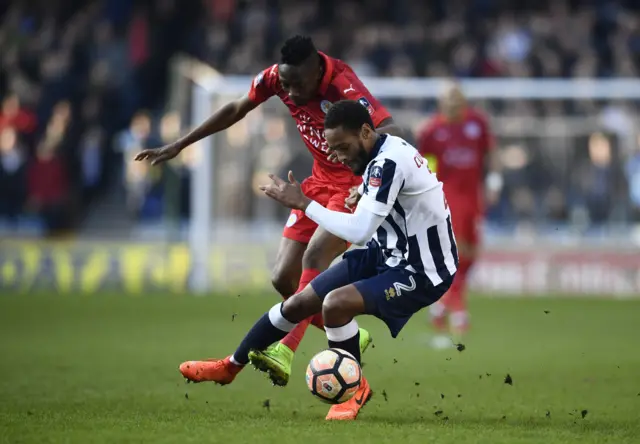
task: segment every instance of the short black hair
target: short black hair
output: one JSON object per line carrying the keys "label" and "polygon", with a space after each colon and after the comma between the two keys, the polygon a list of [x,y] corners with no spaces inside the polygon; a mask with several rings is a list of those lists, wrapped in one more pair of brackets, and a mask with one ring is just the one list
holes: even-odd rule
{"label": "short black hair", "polygon": [[347,130],[358,131],[365,123],[375,130],[375,126],[367,108],[358,101],[348,100],[341,100],[331,105],[325,116],[324,125],[325,129],[334,129],[340,126]]}
{"label": "short black hair", "polygon": [[308,59],[312,55],[318,53],[311,38],[307,36],[296,35],[286,40],[281,49],[281,63],[294,66],[298,66]]}

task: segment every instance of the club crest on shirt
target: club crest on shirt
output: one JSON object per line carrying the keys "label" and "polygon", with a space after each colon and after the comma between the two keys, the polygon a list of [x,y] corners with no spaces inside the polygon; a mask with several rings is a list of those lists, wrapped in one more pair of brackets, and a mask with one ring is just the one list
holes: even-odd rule
{"label": "club crest on shirt", "polygon": [[264,76],[264,72],[260,72],[254,79],[254,88],[258,86],[261,82]]}
{"label": "club crest on shirt", "polygon": [[463,130],[465,135],[468,139],[477,139],[480,135],[481,130],[480,129],[479,125],[475,122],[470,122],[465,125]]}
{"label": "club crest on shirt", "polygon": [[331,108],[332,104],[331,102],[327,100],[323,100],[322,102],[321,100],[320,106],[321,110],[326,114],[330,108]]}
{"label": "club crest on shirt", "polygon": [[285,225],[288,229],[288,227],[292,227],[297,221],[297,216],[295,213],[291,213]]}
{"label": "club crest on shirt", "polygon": [[375,111],[373,107],[367,99],[368,98],[362,97],[357,101],[366,108],[370,115],[373,115]]}
{"label": "club crest on shirt", "polygon": [[438,129],[435,133],[435,135],[434,136],[437,141],[442,142],[448,139],[449,137],[449,135],[446,129]]}
{"label": "club crest on shirt", "polygon": [[382,167],[378,165],[374,165],[376,166],[373,166],[369,175],[369,179],[368,182],[369,186],[374,187],[380,187],[382,183]]}

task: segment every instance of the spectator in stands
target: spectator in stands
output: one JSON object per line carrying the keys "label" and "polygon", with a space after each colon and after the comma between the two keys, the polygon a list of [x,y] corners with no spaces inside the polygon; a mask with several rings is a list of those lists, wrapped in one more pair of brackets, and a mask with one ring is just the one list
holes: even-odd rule
{"label": "spectator in stands", "polygon": [[180,136],[180,116],[176,113],[171,112],[163,115],[160,122],[159,129],[161,144],[164,145],[170,143],[175,140]]}
{"label": "spectator in stands", "polygon": [[508,63],[515,63],[524,62],[528,57],[532,48],[532,37],[530,31],[518,23],[508,12],[502,16],[498,21],[494,36],[492,43],[496,52],[501,59]]}
{"label": "spectator in stands", "polygon": [[133,160],[133,154],[141,149],[150,148],[160,146],[161,142],[154,138],[152,132],[151,119],[147,111],[139,111],[133,117],[129,128],[121,132],[117,137],[118,149],[122,153],[125,170],[125,186],[127,197],[127,202],[129,210],[134,217],[144,217],[154,214],[159,214],[159,194],[161,190],[161,183],[160,179],[161,169],[149,167]]}
{"label": "spectator in stands", "polygon": [[53,107],[52,121],[59,121],[64,127],[68,127],[72,123],[71,120],[72,116],[71,103],[67,100],[62,100]]}
{"label": "spectator in stands", "polygon": [[107,21],[103,21],[96,26],[94,33],[94,45],[91,49],[91,59],[93,66],[102,66],[106,74],[106,81],[108,89],[115,92],[122,107],[123,115],[130,116],[137,108],[139,92],[134,82],[133,75],[133,71],[125,39],[117,36],[111,23]]}
{"label": "spectator in stands", "polygon": [[[133,117],[128,128],[120,132],[116,137],[116,144],[115,148],[117,152],[121,153],[125,170],[125,184],[128,186],[136,182],[148,173],[144,171],[137,166],[138,162],[133,161],[133,154],[141,149],[150,148],[160,145],[160,142],[155,140],[152,136],[152,124],[150,116],[146,111],[138,111]],[[139,193],[135,192],[132,194],[136,195]]]}
{"label": "spectator in stands", "polygon": [[103,148],[103,131],[99,126],[94,125],[85,132],[82,137],[79,146],[79,153],[80,173],[81,177],[80,184],[82,191],[82,198],[84,203],[87,204],[91,202],[103,179],[103,159],[104,155]]}
{"label": "spectator in stands", "polygon": [[57,146],[57,153],[74,164],[75,150],[77,142],[72,126],[70,104],[66,101],[60,101],[54,108],[52,116],[47,125],[43,138],[47,140],[50,144]]}
{"label": "spectator in stands", "polygon": [[118,88],[124,84],[130,71],[129,61],[127,57],[127,48],[124,41],[116,39],[111,22],[104,21],[97,24],[94,29],[93,44],[91,47],[91,54],[92,64],[104,62],[108,75],[108,81],[113,87]]}
{"label": "spectator in stands", "polygon": [[42,137],[50,143],[56,145],[56,152],[64,162],[69,173],[69,180],[74,189],[80,182],[80,164],[78,144],[83,124],[80,119],[72,119],[72,106],[69,100],[62,100],[55,105],[45,131]]}
{"label": "spectator in stands", "polygon": [[[173,175],[172,182],[177,189],[172,191],[175,192],[172,204],[176,204],[179,206],[173,210],[178,213],[180,218],[188,218],[190,214],[190,203],[191,178],[193,169],[197,158],[195,150],[185,150],[180,158],[169,164],[170,168],[164,171]],[[180,134],[180,116],[176,113],[170,112],[163,115],[159,125],[159,133],[162,146],[170,143],[178,138]],[[163,179],[169,177],[164,175]]]}
{"label": "spectator in stands", "polygon": [[132,118],[129,128],[121,132],[118,136],[118,150],[123,153],[125,157],[125,162],[130,160],[132,154],[148,147],[153,147],[155,142],[152,138],[151,116],[145,111],[138,111]]}
{"label": "spectator in stands", "polygon": [[46,122],[49,118],[52,109],[55,104],[66,97],[70,97],[78,86],[70,72],[71,61],[71,54],[62,50],[45,53],[40,61],[39,75],[41,80],[41,94],[38,107],[39,108],[38,115]]}
{"label": "spectator in stands", "polygon": [[640,222],[640,134],[637,138],[636,144],[633,151],[626,162],[625,167],[626,178],[627,180],[629,192],[629,198],[631,205],[631,216],[634,221]]}
{"label": "spectator in stands", "polygon": [[579,192],[583,198],[591,222],[595,224],[600,224],[608,220],[613,205],[612,198],[614,189],[613,172],[611,163],[612,159],[612,150],[610,141],[603,133],[595,133],[588,139],[588,160],[578,175],[579,185]]}
{"label": "spectator in stands", "polygon": [[18,143],[17,131],[10,127],[4,127],[0,132],[0,217],[4,216],[13,220],[22,212],[26,198],[26,166],[25,153],[23,149]]}
{"label": "spectator in stands", "polygon": [[0,113],[0,130],[1,130],[7,127],[12,127],[20,134],[24,135],[33,133],[35,131],[37,122],[36,119],[35,114],[21,107],[19,97],[15,94],[11,94],[2,101],[2,107]]}
{"label": "spectator in stands", "polygon": [[162,169],[158,168],[152,168],[147,164],[140,162],[130,162],[126,171],[125,181],[126,197],[127,206],[132,217],[144,219],[151,218],[156,218],[161,215],[162,195],[162,180],[161,182]]}
{"label": "spectator in stands", "polygon": [[70,219],[70,190],[66,167],[57,152],[55,142],[43,140],[39,145],[35,157],[28,166],[27,174],[28,184],[28,207],[29,211],[41,217],[44,222],[49,233],[55,233],[69,227]]}
{"label": "spectator in stands", "polygon": [[546,218],[552,222],[565,222],[569,216],[568,211],[566,196],[562,189],[557,186],[551,186],[545,194],[543,204]]}
{"label": "spectator in stands", "polygon": [[[14,0],[0,21],[0,132],[5,141],[0,152],[0,173],[2,206],[14,212],[23,207],[19,192],[13,193],[8,205],[5,183],[19,184],[31,151],[36,147],[49,146],[56,154],[54,164],[61,160],[69,190],[84,190],[85,196],[94,194],[97,184],[109,183],[124,166],[128,199],[135,211],[145,213],[160,200],[159,170],[146,171],[128,163],[132,150],[162,145],[154,141],[150,116],[140,112],[131,120],[134,110],[147,106],[155,114],[164,108],[163,96],[166,91],[167,62],[173,53],[187,49],[225,74],[255,74],[278,58],[277,49],[283,37],[302,30],[311,32],[320,48],[349,62],[360,75],[489,77],[494,76],[549,77],[637,77],[640,66],[639,2],[599,1],[593,4],[564,0],[549,2],[498,2],[494,0],[465,1],[464,11],[444,0],[426,2],[380,0],[364,9],[354,0],[335,1],[330,9],[322,0],[287,2],[287,7],[272,7],[272,1],[209,0],[179,4],[176,0],[133,2],[51,2],[51,6],[25,8],[19,0]],[[574,148],[584,151],[584,164],[572,170],[573,188],[561,180],[540,187],[539,146],[528,140],[510,140],[520,149],[505,149],[513,164],[505,183],[505,192],[495,221],[531,220],[539,211],[555,220],[563,220],[577,202],[597,221],[608,220],[610,211],[603,196],[610,192],[609,201],[628,200],[633,208],[640,208],[639,151],[635,148],[637,104],[626,100],[607,104],[586,100],[574,101],[569,105],[556,101],[486,101],[487,112],[496,117],[519,117],[531,124],[537,118],[569,113],[589,118],[600,116],[600,125],[623,139],[628,190],[621,191],[614,186],[616,157],[596,139],[588,146],[571,136],[561,137],[554,159],[556,177]],[[428,100],[398,100],[388,103],[403,109],[429,110],[432,105]],[[173,117],[164,117],[158,137],[164,139],[177,130]]]}

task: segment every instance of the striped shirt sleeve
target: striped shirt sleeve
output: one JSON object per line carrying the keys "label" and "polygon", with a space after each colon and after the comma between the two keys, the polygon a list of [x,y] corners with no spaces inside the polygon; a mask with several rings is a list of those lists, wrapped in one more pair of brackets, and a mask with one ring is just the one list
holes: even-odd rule
{"label": "striped shirt sleeve", "polygon": [[393,159],[386,158],[377,160],[367,170],[365,179],[363,183],[364,193],[358,205],[362,205],[370,211],[375,214],[386,217],[390,212],[404,183],[404,179],[402,170]]}
{"label": "striped shirt sleeve", "polygon": [[378,228],[383,223],[384,218],[369,211],[360,205],[357,206],[354,214],[350,214],[327,209],[316,202],[312,201],[305,211],[306,215],[320,226],[341,239],[356,245],[364,245],[367,241],[371,239]]}

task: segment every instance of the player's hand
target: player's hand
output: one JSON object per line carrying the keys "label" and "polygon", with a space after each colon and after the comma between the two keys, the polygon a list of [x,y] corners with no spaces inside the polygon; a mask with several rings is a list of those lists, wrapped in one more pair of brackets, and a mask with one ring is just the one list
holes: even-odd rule
{"label": "player's hand", "polygon": [[331,161],[333,163],[339,163],[339,161],[336,153],[334,152],[336,151],[333,151],[328,155],[327,160]]}
{"label": "player's hand", "polygon": [[359,201],[362,196],[358,193],[358,188],[359,187],[355,186],[350,189],[350,193],[349,195],[345,200],[345,208],[349,209],[353,211],[357,205]]}
{"label": "player's hand", "polygon": [[157,165],[164,162],[174,158],[181,152],[181,148],[177,144],[173,143],[160,148],[154,149],[146,149],[138,153],[135,158],[136,161],[142,161],[147,160],[153,165]]}
{"label": "player's hand", "polygon": [[272,184],[264,185],[259,187],[266,195],[279,202],[284,206],[293,209],[305,210],[311,201],[310,199],[306,197],[302,191],[301,187],[294,177],[292,172],[289,170],[288,177],[288,182],[270,173],[268,177],[272,180]]}

